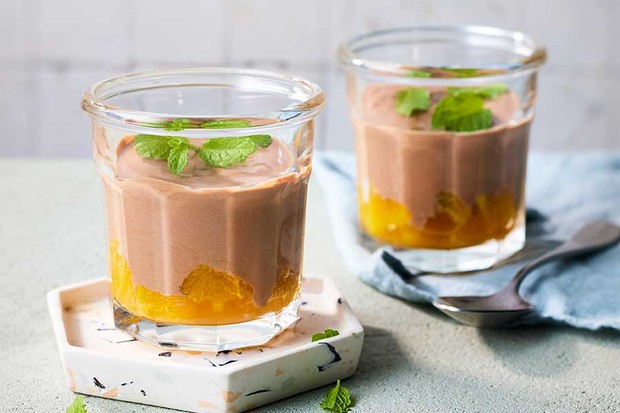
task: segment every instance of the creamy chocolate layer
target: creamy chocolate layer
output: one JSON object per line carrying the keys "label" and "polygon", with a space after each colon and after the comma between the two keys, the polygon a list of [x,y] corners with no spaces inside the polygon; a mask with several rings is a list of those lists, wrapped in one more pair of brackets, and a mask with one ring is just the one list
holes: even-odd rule
{"label": "creamy chocolate layer", "polygon": [[[229,168],[208,168],[196,155],[192,155],[188,166],[181,176],[171,175],[165,161],[143,159],[135,153],[133,138],[127,137],[121,141],[117,150],[116,176],[110,177],[102,173],[106,196],[109,234],[110,239],[118,239],[122,255],[128,260],[134,283],[166,295],[180,295],[179,289],[186,276],[196,267],[204,264],[240,277],[249,282],[254,289],[254,298],[259,307],[266,303],[279,274],[283,271],[294,271],[298,275],[301,269],[307,181],[310,173],[309,166],[296,171],[294,157],[286,146],[276,138],[268,148],[260,148],[243,163]],[[198,145],[203,142],[197,140],[191,143]]]}
{"label": "creamy chocolate layer", "polygon": [[[484,102],[494,115],[494,126],[490,129],[467,133],[457,133],[431,130],[431,119],[436,104],[447,92],[443,89],[431,88],[431,106],[428,111],[409,117],[399,115],[395,109],[396,94],[403,86],[373,84],[363,90],[360,105],[351,102],[351,114],[355,132],[358,175],[363,199],[367,199],[371,189],[383,197],[397,201],[406,206],[413,215],[413,224],[420,226],[435,214],[437,197],[440,192],[448,192],[461,198],[466,204],[471,205],[477,196],[496,193],[508,189],[513,195],[516,209],[522,209],[524,201],[524,186],[529,129],[532,117],[515,120],[521,110],[517,96],[509,92]],[[350,100],[356,94],[350,93]]]}

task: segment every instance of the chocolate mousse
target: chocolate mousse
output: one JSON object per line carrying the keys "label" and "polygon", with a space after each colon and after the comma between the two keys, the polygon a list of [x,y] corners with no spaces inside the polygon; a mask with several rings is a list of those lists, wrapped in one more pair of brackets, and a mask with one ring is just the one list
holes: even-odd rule
{"label": "chocolate mousse", "polygon": [[[259,148],[243,162],[229,167],[208,167],[195,152],[190,155],[186,166],[180,174],[172,174],[164,160],[142,158],[135,150],[135,137],[127,136],[121,140],[116,150],[117,158],[112,177],[102,173],[106,197],[108,229],[111,251],[112,292],[118,304],[135,315],[166,323],[218,325],[247,321],[269,312],[278,312],[288,305],[298,294],[300,280],[307,183],[310,171],[308,165],[299,165],[288,147],[275,137],[268,146]],[[191,143],[200,147],[206,140],[193,139]]]}
{"label": "chocolate mousse", "polygon": [[396,85],[371,84],[361,91],[361,97],[356,105],[354,96],[350,96],[356,145],[361,225],[366,232],[378,241],[400,247],[451,249],[477,245],[492,239],[500,240],[517,227],[523,225],[524,191],[528,138],[531,116],[522,117],[518,96],[509,90],[484,100],[484,107],[492,112],[492,125],[488,128],[467,132],[460,132],[434,129],[432,119],[439,102],[451,93],[447,88],[426,88],[430,93],[428,108],[406,116],[395,110],[396,95],[405,87]]}

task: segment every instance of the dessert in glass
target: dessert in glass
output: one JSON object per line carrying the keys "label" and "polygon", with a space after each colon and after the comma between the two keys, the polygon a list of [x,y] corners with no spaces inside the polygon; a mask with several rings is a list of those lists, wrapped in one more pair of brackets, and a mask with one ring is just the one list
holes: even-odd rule
{"label": "dessert in glass", "polygon": [[324,95],[318,86],[301,78],[256,70],[215,68],[196,68],[156,71],[125,75],[97,83],[84,94],[81,107],[92,117],[95,161],[103,183],[107,224],[110,287],[116,327],[140,339],[166,347],[218,351],[265,343],[298,319],[307,184],[310,173],[315,118],[324,106]]}
{"label": "dessert in glass", "polygon": [[348,98],[356,145],[359,221],[363,232],[380,245],[386,245],[409,267],[428,272],[445,273],[468,271],[487,268],[521,249],[525,242],[525,183],[529,133],[535,103],[537,70],[546,58],[545,50],[524,34],[492,28],[473,26],[416,26],[375,32],[356,37],[340,47],[339,58],[346,70]]}

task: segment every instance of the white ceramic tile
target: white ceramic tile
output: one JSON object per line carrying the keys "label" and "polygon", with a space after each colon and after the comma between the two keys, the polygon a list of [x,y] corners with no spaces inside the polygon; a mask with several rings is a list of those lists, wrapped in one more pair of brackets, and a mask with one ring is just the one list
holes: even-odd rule
{"label": "white ceramic tile", "polygon": [[[102,397],[204,413],[241,412],[349,377],[354,373],[360,356],[364,334],[363,328],[332,281],[323,277],[303,278],[301,298],[303,302],[299,321],[267,344],[257,347],[215,353],[195,351],[169,350],[139,341],[124,333],[114,329],[106,279],[91,280],[48,292],[48,302],[67,383],[72,391]],[[312,335],[328,328],[338,330],[340,335],[313,342]]]}
{"label": "white ceramic tile", "polygon": [[620,91],[620,85],[618,80],[606,82],[593,78],[577,78],[570,73],[555,72],[550,70],[549,73],[543,71],[538,83],[539,87],[539,96],[532,134],[531,149],[556,150],[564,151],[568,150],[603,149],[620,148],[620,136],[613,129],[613,119],[617,118],[617,108],[620,103],[620,99],[616,98],[614,103],[614,91]]}
{"label": "white ceramic tile", "polygon": [[354,143],[353,130],[349,119],[345,88],[344,72],[339,68],[333,68],[327,75],[326,85],[327,89],[327,98],[328,104],[324,115],[324,119],[326,130],[321,149],[354,151]]}
{"label": "white ceramic tile", "polygon": [[37,0],[21,0],[17,1],[5,0],[0,2],[0,40],[0,58],[4,59],[25,60],[30,60],[37,57],[38,47],[35,34],[40,20],[38,15]]}
{"label": "white ceramic tile", "polygon": [[519,25],[521,30],[529,34],[546,46],[549,52],[549,66],[568,67],[594,73],[600,73],[605,72],[611,61],[610,55],[616,47],[612,38],[612,26],[617,26],[617,21],[611,20],[611,14],[615,1],[603,0],[594,0],[586,2],[559,0],[547,0],[543,3],[536,0],[526,0],[522,2],[523,14]]}
{"label": "white ceramic tile", "polygon": [[139,62],[148,61],[180,64],[184,66],[197,64],[208,65],[223,65],[225,58],[225,51],[228,46],[229,39],[225,34],[224,1],[178,0],[173,2],[168,0],[135,0],[130,3],[133,16],[132,30],[135,41],[135,47],[132,58]]}
{"label": "white ceramic tile", "polygon": [[66,72],[46,71],[35,75],[35,84],[37,96],[36,108],[38,115],[36,125],[36,149],[31,153],[35,156],[59,158],[57,157],[87,158],[91,156],[91,125],[88,117],[81,109],[80,105],[81,95],[92,83],[117,74],[114,69],[89,72],[73,71]]}
{"label": "white ceramic tile", "polygon": [[37,116],[37,107],[31,104],[35,99],[35,93],[32,74],[18,70],[0,70],[0,127],[2,131],[2,138],[0,138],[0,156],[26,156],[31,155],[35,144],[34,133]]}
{"label": "white ceramic tile", "polygon": [[285,0],[231,0],[226,3],[228,8],[228,19],[230,42],[229,56],[231,62],[236,64],[256,59],[267,59],[281,62],[314,63],[323,60],[324,52],[324,39],[321,28],[323,23],[322,12],[318,2],[311,1],[302,3]]}
{"label": "white ceramic tile", "polygon": [[132,21],[127,2],[122,0],[91,1],[75,0],[59,0],[51,1],[41,0],[39,12],[41,17],[40,35],[41,58],[45,60],[59,60],[95,62],[102,66],[123,65],[128,63],[132,49],[131,28]]}

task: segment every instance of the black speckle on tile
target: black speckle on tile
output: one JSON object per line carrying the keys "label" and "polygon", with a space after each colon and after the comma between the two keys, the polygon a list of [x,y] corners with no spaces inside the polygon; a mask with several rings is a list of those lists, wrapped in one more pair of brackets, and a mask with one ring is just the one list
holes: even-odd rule
{"label": "black speckle on tile", "polygon": [[237,360],[229,360],[223,363],[218,365],[219,366],[223,366],[239,361]]}
{"label": "black speckle on tile", "polygon": [[237,355],[241,355],[243,353],[241,352],[236,352]]}
{"label": "black speckle on tile", "polygon": [[209,359],[207,358],[203,358],[206,360],[210,363],[212,367],[216,367],[218,366]]}
{"label": "black speckle on tile", "polygon": [[251,396],[257,394],[268,392],[271,390],[269,389],[260,389],[246,394],[246,396]]}
{"label": "black speckle on tile", "polygon": [[325,371],[329,366],[342,360],[340,354],[336,351],[335,347],[328,343],[324,342],[320,342],[317,344],[327,346],[327,347],[332,354],[333,356],[332,360],[326,364],[321,366],[317,366],[319,372]]}
{"label": "black speckle on tile", "polygon": [[103,390],[103,389],[107,388],[95,377],[93,377],[93,382],[98,388]]}
{"label": "black speckle on tile", "polygon": [[125,383],[121,383],[121,386],[125,386],[129,383],[123,382]]}
{"label": "black speckle on tile", "polygon": [[216,355],[216,357],[220,355],[220,354],[224,354],[224,355],[228,354],[233,350],[221,350],[223,351],[218,351]]}
{"label": "black speckle on tile", "polygon": [[145,390],[141,389],[140,391],[143,396],[146,396],[146,394]]}
{"label": "black speckle on tile", "polygon": [[302,301],[301,304],[303,306],[308,304],[308,302],[306,301]]}
{"label": "black speckle on tile", "polygon": [[261,353],[265,351],[261,348],[258,349]]}
{"label": "black speckle on tile", "polygon": [[337,302],[338,304],[342,304],[343,300],[342,302],[342,297],[338,298]]}
{"label": "black speckle on tile", "polygon": [[163,357],[169,357],[167,358],[171,357],[172,353],[170,352],[161,352],[163,353],[159,353],[158,356]]}
{"label": "black speckle on tile", "polygon": [[118,344],[132,342],[137,341],[137,339],[136,338],[132,338],[130,339],[119,341],[113,342],[113,344]]}

